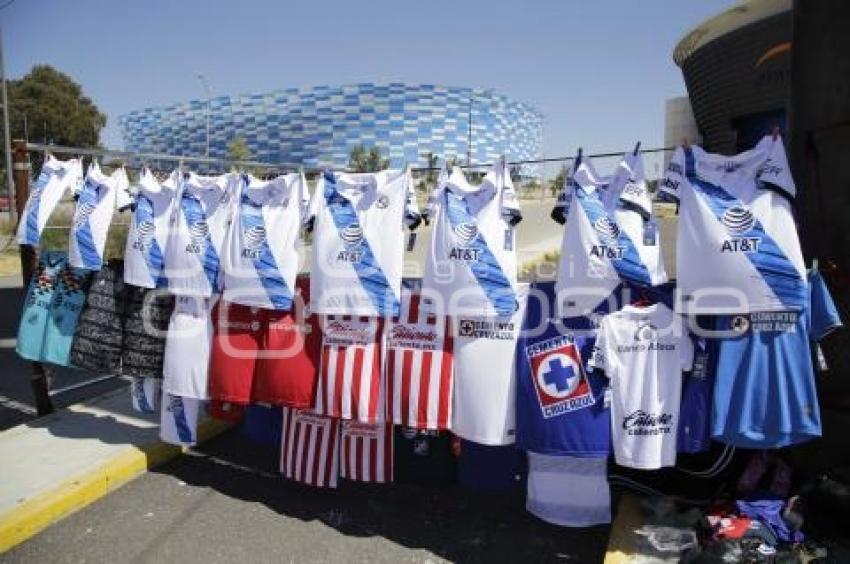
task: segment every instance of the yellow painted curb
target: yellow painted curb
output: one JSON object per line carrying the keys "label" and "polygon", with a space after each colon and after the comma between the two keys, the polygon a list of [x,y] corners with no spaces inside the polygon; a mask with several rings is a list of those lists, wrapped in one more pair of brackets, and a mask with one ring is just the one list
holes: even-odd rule
{"label": "yellow painted curb", "polygon": [[[18,506],[0,515],[0,554],[27,540],[62,518],[92,503],[153,467],[173,459],[185,450],[179,447],[159,442],[141,447],[130,447],[124,452],[82,475],[68,479],[51,489],[29,499],[21,500]],[[231,427],[230,423],[210,420],[198,426],[198,443],[204,442]]]}
{"label": "yellow painted curb", "polygon": [[642,519],[638,499],[629,493],[623,493],[618,508],[617,515],[611,529],[604,564],[624,564],[630,562],[635,555],[636,551],[634,544],[634,530],[640,528]]}

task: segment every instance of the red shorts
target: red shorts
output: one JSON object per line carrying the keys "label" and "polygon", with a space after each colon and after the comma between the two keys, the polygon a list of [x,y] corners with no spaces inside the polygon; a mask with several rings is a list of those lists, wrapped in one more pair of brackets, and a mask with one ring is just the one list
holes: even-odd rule
{"label": "red shorts", "polygon": [[[314,405],[321,337],[316,316],[303,319],[305,293],[296,296],[293,311],[268,310],[220,301],[213,313],[214,336],[212,342],[209,375],[209,391],[211,399],[238,404],[265,403],[303,409]],[[298,290],[305,292],[306,279],[298,279]]]}

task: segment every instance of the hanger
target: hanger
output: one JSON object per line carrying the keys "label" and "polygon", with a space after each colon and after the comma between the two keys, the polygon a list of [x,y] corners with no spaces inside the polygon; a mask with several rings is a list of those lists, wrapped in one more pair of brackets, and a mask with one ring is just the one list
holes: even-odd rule
{"label": "hanger", "polygon": [[781,133],[780,128],[778,125],[774,125],[771,132],[772,138],[775,142],[778,139]]}
{"label": "hanger", "polygon": [[638,141],[635,146],[633,152],[633,156],[637,156],[641,146],[641,141]]}
{"label": "hanger", "polygon": [[574,165],[574,169],[576,168],[580,165],[582,161],[583,150],[580,146],[577,151],[577,155],[575,158]]}

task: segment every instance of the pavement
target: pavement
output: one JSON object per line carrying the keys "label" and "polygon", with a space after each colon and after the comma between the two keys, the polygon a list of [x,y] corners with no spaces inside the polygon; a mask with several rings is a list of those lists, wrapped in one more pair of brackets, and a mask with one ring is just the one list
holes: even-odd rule
{"label": "pavement", "polygon": [[524,490],[497,494],[475,493],[458,488],[428,488],[398,485],[386,486],[342,482],[337,491],[322,491],[285,481],[277,474],[278,448],[247,445],[237,428],[147,473],[4,555],[3,562],[59,561],[64,562],[202,562],[206,564],[240,561],[335,562],[395,563],[400,562],[602,562],[610,528],[567,529],[549,525],[530,516],[524,509]]}

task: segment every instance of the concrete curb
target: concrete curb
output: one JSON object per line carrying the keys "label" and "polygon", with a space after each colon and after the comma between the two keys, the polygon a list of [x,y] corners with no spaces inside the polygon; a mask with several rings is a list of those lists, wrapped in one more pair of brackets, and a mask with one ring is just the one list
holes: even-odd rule
{"label": "concrete curb", "polygon": [[[0,514],[0,554],[27,540],[62,518],[89,505],[150,469],[182,454],[187,449],[160,442],[140,446],[130,445],[120,453],[90,470],[62,481],[50,489],[30,498],[21,500],[17,506]],[[198,443],[204,442],[230,428],[233,424],[210,419],[200,424],[198,430]]]}

